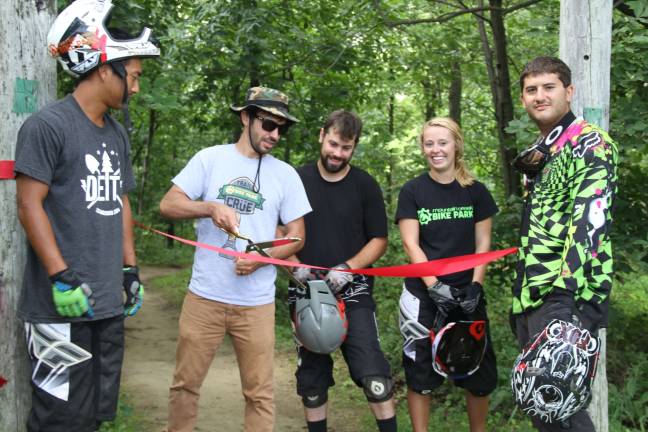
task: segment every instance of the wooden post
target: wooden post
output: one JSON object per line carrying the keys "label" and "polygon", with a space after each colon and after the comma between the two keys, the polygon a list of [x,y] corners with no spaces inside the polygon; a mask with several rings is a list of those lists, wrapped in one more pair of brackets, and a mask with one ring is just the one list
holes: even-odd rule
{"label": "wooden post", "polygon": [[[571,70],[575,91],[571,106],[574,113],[578,116],[582,116],[588,121],[608,130],[609,124],[610,76],[612,18],[613,4],[612,0],[561,0],[560,21],[560,58],[567,63]],[[593,387],[593,399],[588,409],[597,432],[608,432],[608,392],[606,370],[606,329],[601,329],[600,334],[602,346],[597,373]]]}
{"label": "wooden post", "polygon": [[[48,54],[46,47],[46,36],[56,13],[56,0],[0,0],[0,97],[0,160],[14,160],[16,137],[20,126],[29,115],[56,97],[56,63]],[[26,245],[24,235],[17,218],[15,180],[0,180],[0,431],[11,431],[22,432],[26,430],[26,421],[30,406],[31,390],[29,384],[30,369],[25,348],[23,324],[16,318],[16,307],[21,287],[25,258]]]}

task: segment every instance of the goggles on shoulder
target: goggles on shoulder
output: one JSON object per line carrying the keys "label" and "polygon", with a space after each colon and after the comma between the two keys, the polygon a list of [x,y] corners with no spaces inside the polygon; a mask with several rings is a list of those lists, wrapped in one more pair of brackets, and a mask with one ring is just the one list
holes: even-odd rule
{"label": "goggles on shoulder", "polygon": [[540,139],[532,146],[524,150],[517,155],[512,162],[513,167],[521,173],[526,175],[531,178],[535,177],[542,169],[548,161],[550,154],[549,150],[543,139]]}
{"label": "goggles on shoulder", "polygon": [[517,155],[511,163],[513,167],[521,173],[527,175],[528,178],[533,178],[539,174],[549,159],[551,154],[550,149],[551,147],[576,119],[575,115],[569,110],[545,137],[541,136],[532,146],[524,150]]}

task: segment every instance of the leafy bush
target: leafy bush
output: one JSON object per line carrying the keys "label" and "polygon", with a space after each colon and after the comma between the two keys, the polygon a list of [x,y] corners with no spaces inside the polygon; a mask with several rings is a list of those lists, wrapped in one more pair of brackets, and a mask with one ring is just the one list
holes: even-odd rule
{"label": "leafy bush", "polygon": [[146,422],[143,416],[144,413],[139,413],[134,410],[128,394],[121,392],[115,421],[102,423],[99,432],[134,432],[148,430],[146,426]]}

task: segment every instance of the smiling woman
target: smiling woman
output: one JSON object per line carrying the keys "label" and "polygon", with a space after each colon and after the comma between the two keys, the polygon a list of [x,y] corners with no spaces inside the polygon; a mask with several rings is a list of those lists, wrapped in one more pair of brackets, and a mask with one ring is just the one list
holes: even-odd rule
{"label": "smiling woman", "polygon": [[[470,270],[437,277],[406,278],[400,301],[400,326],[403,337],[403,364],[408,390],[407,399],[414,432],[427,432],[431,400],[430,393],[441,385],[445,375],[437,373],[448,365],[440,364],[443,356],[433,356],[431,334],[442,334],[441,330],[448,323],[486,323],[486,344],[469,343],[466,339],[453,354],[463,358],[478,359],[476,367],[453,383],[464,389],[471,431],[485,430],[488,407],[488,395],[494,390],[497,380],[494,351],[491,343],[482,284],[485,276],[485,264]],[[396,216],[405,252],[412,263],[473,253],[487,252],[490,248],[492,217],[498,210],[488,190],[470,174],[463,161],[464,147],[463,135],[458,125],[451,118],[434,118],[424,124],[420,137],[420,147],[429,166],[429,171],[407,182],[400,191]],[[486,348],[480,352],[473,352],[479,346]]]}

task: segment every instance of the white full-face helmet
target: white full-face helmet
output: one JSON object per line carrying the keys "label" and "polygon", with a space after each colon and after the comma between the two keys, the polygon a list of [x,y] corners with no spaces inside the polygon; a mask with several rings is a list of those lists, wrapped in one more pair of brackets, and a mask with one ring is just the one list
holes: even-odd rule
{"label": "white full-face helmet", "polygon": [[107,23],[112,6],[112,0],[76,0],[59,14],[52,26],[47,36],[48,52],[60,62],[66,72],[75,77],[80,77],[104,64],[136,57],[142,58],[157,57],[161,54],[159,47],[153,42],[150,29],[145,27],[137,38],[123,40],[115,37],[108,31]]}
{"label": "white full-face helmet", "polygon": [[585,330],[565,321],[553,320],[540,333],[530,340],[516,360],[511,375],[511,386],[515,401],[526,414],[547,423],[559,423],[565,421],[577,412],[587,406],[591,396],[591,385],[595,376],[600,348],[600,340]]}

